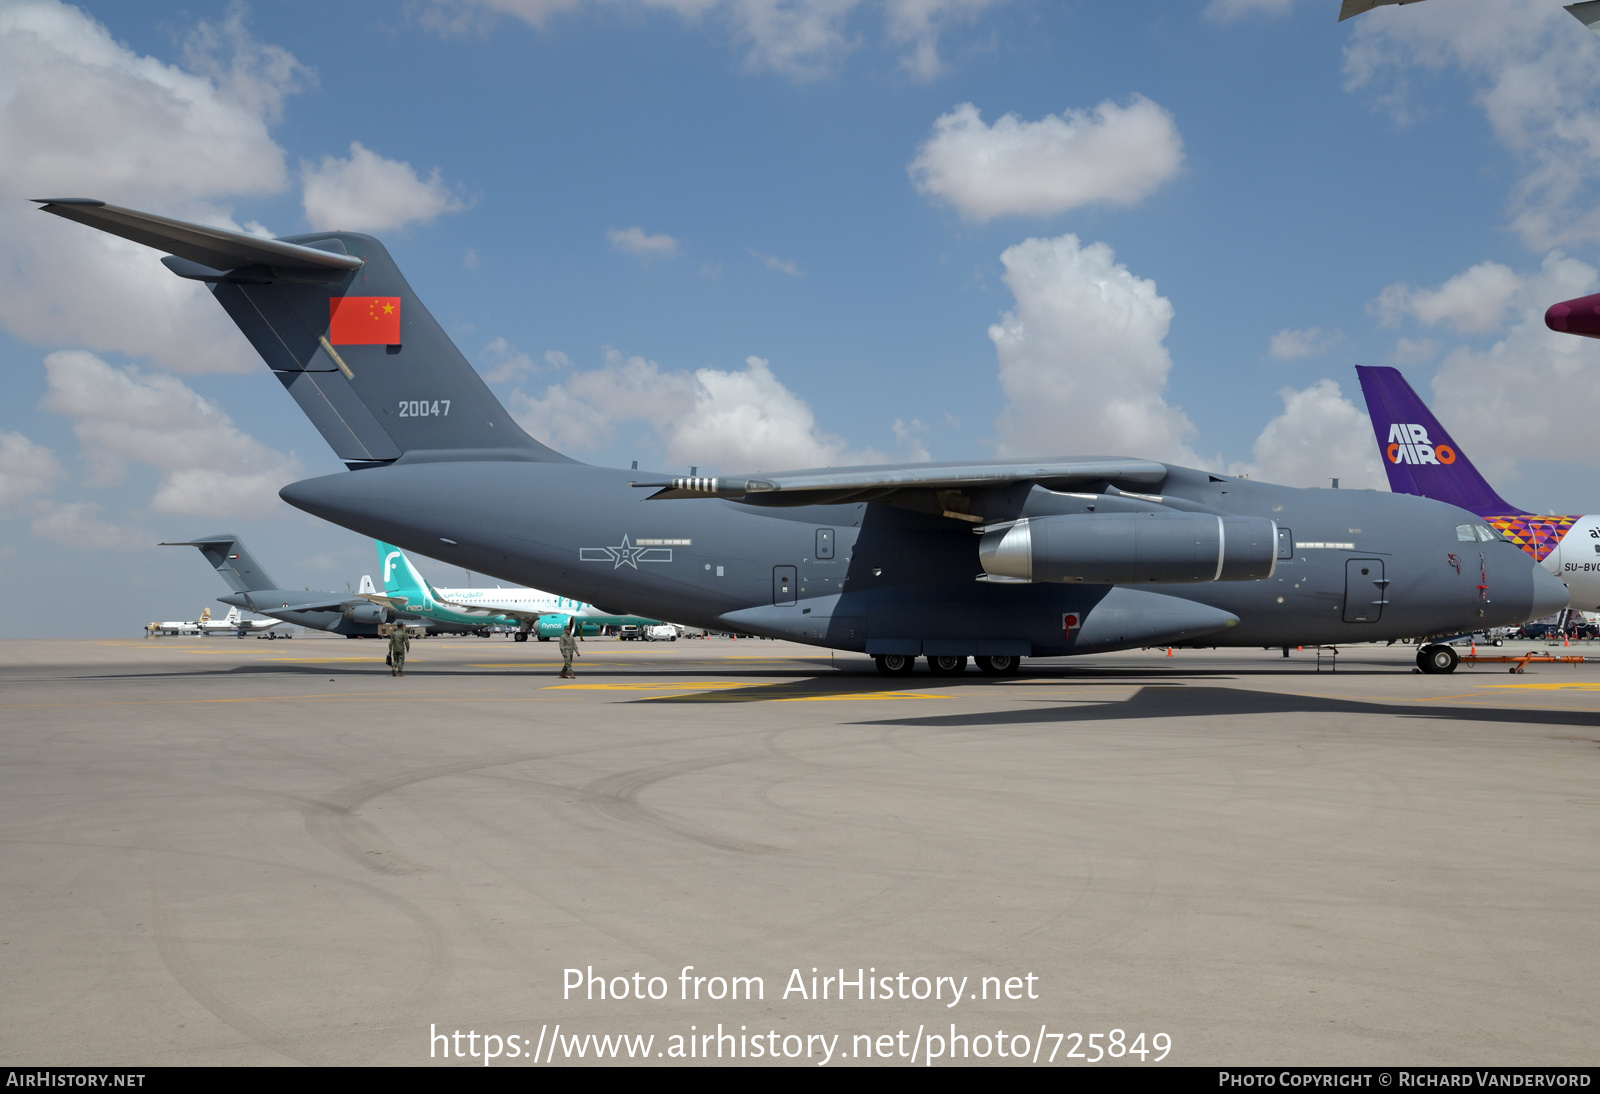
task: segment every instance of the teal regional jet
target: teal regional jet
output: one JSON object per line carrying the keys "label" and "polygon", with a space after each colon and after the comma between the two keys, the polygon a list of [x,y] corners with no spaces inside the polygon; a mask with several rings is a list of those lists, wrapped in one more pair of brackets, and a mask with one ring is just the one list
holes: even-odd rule
{"label": "teal regional jet", "polygon": [[920,657],[936,675],[963,673],[973,657],[985,674],[1012,674],[1023,657],[1062,657],[1160,645],[1269,648],[1415,639],[1424,672],[1451,672],[1459,658],[1442,638],[1546,616],[1568,605],[1567,587],[1498,533],[1463,543],[1456,528],[1480,523],[1470,511],[1430,498],[1376,491],[1291,488],[1141,458],[1085,455],[676,476],[587,465],[542,444],[513,419],[429,311],[377,238],[342,230],[268,239],[79,198],[42,200],[44,212],[160,250],[168,272],[205,285],[349,470],[282,487],[284,501],[343,527],[468,569],[584,602],[619,605],[655,618],[865,653],[889,676],[911,673]]}
{"label": "teal regional jet", "polygon": [[600,627],[615,625],[650,626],[659,621],[636,616],[611,614],[588,604],[527,587],[461,588],[435,588],[420,574],[401,549],[380,541],[376,542],[386,595],[362,593],[366,600],[399,611],[438,621],[477,627],[490,626],[517,628],[516,639],[524,642],[530,633],[545,641],[560,635],[574,619],[585,634],[597,634]]}

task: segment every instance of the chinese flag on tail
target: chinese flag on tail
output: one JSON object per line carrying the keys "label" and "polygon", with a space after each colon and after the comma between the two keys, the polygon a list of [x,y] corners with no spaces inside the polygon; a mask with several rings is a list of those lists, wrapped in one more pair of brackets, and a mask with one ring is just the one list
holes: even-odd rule
{"label": "chinese flag on tail", "polygon": [[401,297],[371,297],[330,297],[330,341],[337,345],[355,345],[374,344],[397,345],[401,343]]}

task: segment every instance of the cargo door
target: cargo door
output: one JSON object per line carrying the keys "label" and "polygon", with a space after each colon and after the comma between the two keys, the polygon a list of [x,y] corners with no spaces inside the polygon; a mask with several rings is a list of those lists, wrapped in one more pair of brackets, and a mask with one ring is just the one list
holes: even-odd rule
{"label": "cargo door", "polygon": [[1380,619],[1383,607],[1387,602],[1387,586],[1382,559],[1348,559],[1346,565],[1346,587],[1343,620],[1349,623],[1373,623]]}

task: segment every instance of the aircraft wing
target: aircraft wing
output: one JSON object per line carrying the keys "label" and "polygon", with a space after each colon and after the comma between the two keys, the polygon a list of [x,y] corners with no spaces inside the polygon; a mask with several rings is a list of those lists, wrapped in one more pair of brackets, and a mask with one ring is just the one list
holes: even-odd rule
{"label": "aircraft wing", "polygon": [[1343,0],[1339,18],[1339,22],[1369,11],[1375,7],[1419,2],[1419,0]]}
{"label": "aircraft wing", "polygon": [[276,604],[270,603],[260,604],[248,593],[242,593],[249,610],[262,614],[290,612],[331,611],[341,610],[354,599],[348,595],[337,598],[286,604]]}
{"label": "aircraft wing", "polygon": [[477,605],[470,605],[446,599],[440,599],[439,602],[461,612],[488,617],[503,617],[513,619],[523,623],[536,622],[543,614],[573,614],[570,612],[554,612],[548,613],[501,608],[490,608]]}
{"label": "aircraft wing", "polygon": [[401,612],[406,611],[409,603],[409,597],[391,597],[377,594],[357,593],[355,597]]}
{"label": "aircraft wing", "polygon": [[[1089,457],[1056,461],[935,464],[817,469],[745,476],[676,478],[663,482],[634,482],[635,487],[658,489],[648,500],[700,498],[721,498],[768,506],[790,506],[901,501],[909,493],[933,494],[1002,487],[1025,482],[1056,490],[1102,483],[1139,488],[1160,484],[1169,474],[1166,465],[1152,461],[1110,457]],[[959,514],[959,506],[944,505],[941,498],[941,507]]]}

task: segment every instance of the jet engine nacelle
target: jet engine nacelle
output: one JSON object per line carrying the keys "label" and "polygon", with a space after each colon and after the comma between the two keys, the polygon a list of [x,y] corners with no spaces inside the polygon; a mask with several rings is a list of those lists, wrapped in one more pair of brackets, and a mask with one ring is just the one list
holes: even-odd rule
{"label": "jet engine nacelle", "polygon": [[560,636],[565,630],[571,618],[571,615],[560,615],[546,614],[539,617],[536,623],[536,634],[542,638],[552,639]]}
{"label": "jet engine nacelle", "polygon": [[1277,523],[1264,518],[1171,512],[1062,515],[1028,518],[984,532],[979,547],[980,562],[989,576],[1037,582],[1078,582],[1099,584],[1181,583],[1258,580],[1274,573],[1277,550]]}
{"label": "jet engine nacelle", "polygon": [[344,617],[349,621],[361,624],[379,624],[385,621],[386,612],[382,606],[372,603],[363,603],[346,605],[343,612]]}

